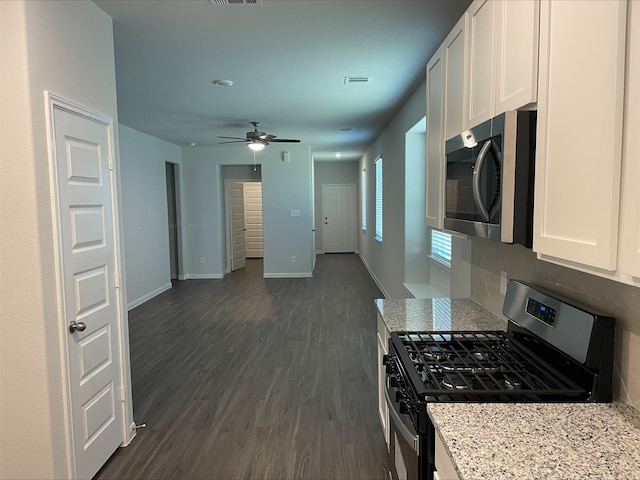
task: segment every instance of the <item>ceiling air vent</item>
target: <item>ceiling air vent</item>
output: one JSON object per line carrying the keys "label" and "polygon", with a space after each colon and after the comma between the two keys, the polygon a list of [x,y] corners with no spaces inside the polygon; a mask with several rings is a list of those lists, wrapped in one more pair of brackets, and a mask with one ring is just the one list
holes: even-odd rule
{"label": "ceiling air vent", "polygon": [[209,2],[212,6],[223,5],[262,5],[262,0],[209,0]]}
{"label": "ceiling air vent", "polygon": [[372,80],[372,77],[354,76],[345,76],[344,83],[346,85],[366,85],[371,84]]}

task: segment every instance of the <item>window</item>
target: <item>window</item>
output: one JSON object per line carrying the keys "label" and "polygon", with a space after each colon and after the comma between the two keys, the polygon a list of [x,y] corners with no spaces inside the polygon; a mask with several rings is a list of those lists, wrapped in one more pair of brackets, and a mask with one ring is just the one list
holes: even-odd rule
{"label": "window", "polygon": [[431,239],[431,258],[436,261],[447,267],[451,268],[451,235],[436,230],[432,230]]}
{"label": "window", "polygon": [[382,156],[375,160],[375,179],[376,183],[375,200],[375,239],[380,242],[382,242],[383,236],[383,167]]}
{"label": "window", "polygon": [[367,189],[366,174],[366,168],[361,173],[361,229],[366,232],[366,200],[367,196],[366,193]]}

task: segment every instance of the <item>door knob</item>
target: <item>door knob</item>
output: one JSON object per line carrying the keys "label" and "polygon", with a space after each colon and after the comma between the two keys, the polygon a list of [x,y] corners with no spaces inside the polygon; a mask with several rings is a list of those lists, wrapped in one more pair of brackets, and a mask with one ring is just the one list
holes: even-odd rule
{"label": "door knob", "polygon": [[86,328],[86,324],[82,322],[71,321],[68,328],[70,333],[74,333],[74,331],[83,332]]}

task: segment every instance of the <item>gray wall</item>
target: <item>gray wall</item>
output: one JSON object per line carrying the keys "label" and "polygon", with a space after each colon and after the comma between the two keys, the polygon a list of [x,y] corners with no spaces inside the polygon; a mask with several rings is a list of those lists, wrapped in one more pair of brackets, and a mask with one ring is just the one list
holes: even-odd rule
{"label": "gray wall", "polygon": [[[0,478],[69,478],[65,409],[66,386],[62,381],[62,352],[55,259],[54,230],[52,214],[44,91],[49,91],[109,115],[114,119],[115,144],[118,145],[115,68],[111,19],[92,2],[62,1],[1,1],[0,6],[0,31],[2,47],[2,65],[0,76],[1,125],[0,154],[2,158],[0,232],[1,243],[0,336]],[[129,411],[126,425],[132,421]],[[128,345],[124,345],[125,353],[128,358]],[[16,331],[16,325],[27,326]],[[118,155],[114,161],[118,170]]]}
{"label": "gray wall", "polygon": [[[405,298],[407,294],[403,286],[405,258],[405,134],[425,115],[426,105],[426,83],[424,80],[418,87],[367,151],[359,163],[358,172],[366,167],[368,188],[367,203],[367,232],[357,229],[357,237],[360,255],[387,298]],[[375,229],[375,160],[381,154],[383,158],[383,242],[379,243],[374,239]],[[360,212],[359,199],[358,195],[358,212]]]}
{"label": "gray wall", "polygon": [[360,181],[359,176],[358,163],[354,161],[341,162],[339,161],[327,161],[323,162],[315,162],[314,165],[315,233],[315,248],[316,252],[323,252],[323,228],[324,224],[322,220],[322,184],[354,184],[356,187],[356,204],[353,208],[358,207],[355,211],[356,215],[355,226],[356,231],[360,229],[360,212],[359,207],[360,203]]}
{"label": "gray wall", "polygon": [[182,152],[180,147],[124,126],[119,125],[122,188],[123,232],[125,251],[127,290],[127,307],[131,309],[165,290],[171,288],[169,241],[165,161],[180,165]]}
{"label": "gray wall", "polygon": [[[264,252],[264,277],[303,277],[312,275],[313,248],[312,243],[312,214],[311,161],[308,147],[304,145],[288,145],[286,149],[290,154],[290,161],[282,162],[282,149],[275,145],[271,145],[255,155],[261,167],[263,191]],[[225,234],[224,183],[222,167],[228,165],[253,165],[252,151],[242,145],[212,147],[183,147],[183,247],[185,271],[189,278],[221,278],[227,269]],[[291,210],[300,210],[300,216],[292,217]],[[205,264],[200,263],[200,257],[205,257]],[[291,262],[292,255],[296,257],[296,263]]]}

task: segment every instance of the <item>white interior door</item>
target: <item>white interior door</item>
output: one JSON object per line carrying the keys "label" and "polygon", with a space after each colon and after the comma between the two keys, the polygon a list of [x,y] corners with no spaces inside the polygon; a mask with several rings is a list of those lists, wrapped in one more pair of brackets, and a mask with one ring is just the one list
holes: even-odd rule
{"label": "white interior door", "polygon": [[244,225],[244,203],[243,184],[238,182],[233,182],[230,184],[231,208],[231,243],[232,247],[231,256],[232,261],[231,266],[232,271],[245,267],[246,263]]}
{"label": "white interior door", "polygon": [[322,195],[323,207],[323,249],[325,253],[343,253],[355,251],[355,185],[323,185]]}
{"label": "white interior door", "polygon": [[110,140],[109,126],[99,121],[54,107],[53,116],[54,165],[57,179],[59,234],[64,321],[60,326],[65,332],[67,353],[71,423],[76,478],[91,478],[123,441],[122,376],[119,327],[121,320],[116,287],[118,279],[114,233],[113,199],[115,195],[112,183]]}
{"label": "white interior door", "polygon": [[261,182],[248,182],[244,184],[244,213],[245,235],[245,254],[246,258],[262,258],[264,254],[263,225],[262,208],[262,186]]}

